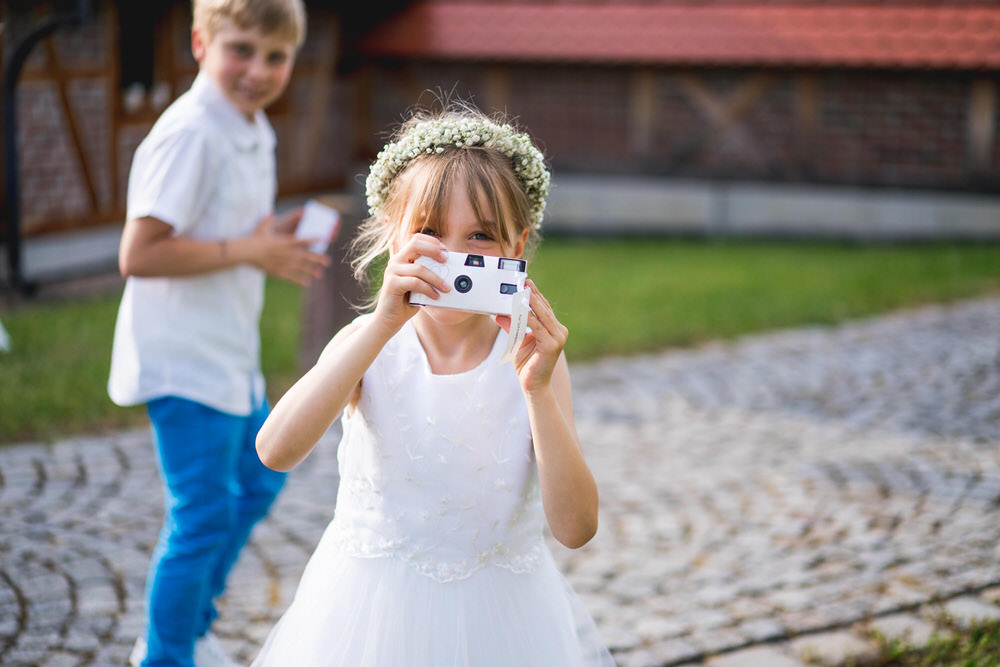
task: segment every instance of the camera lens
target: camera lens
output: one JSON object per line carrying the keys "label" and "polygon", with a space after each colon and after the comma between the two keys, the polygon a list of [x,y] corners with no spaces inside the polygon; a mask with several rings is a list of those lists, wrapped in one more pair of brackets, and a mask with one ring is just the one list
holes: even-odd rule
{"label": "camera lens", "polygon": [[470,291],[472,287],[472,281],[470,277],[466,275],[460,275],[455,279],[454,284],[456,290],[461,293],[466,293]]}

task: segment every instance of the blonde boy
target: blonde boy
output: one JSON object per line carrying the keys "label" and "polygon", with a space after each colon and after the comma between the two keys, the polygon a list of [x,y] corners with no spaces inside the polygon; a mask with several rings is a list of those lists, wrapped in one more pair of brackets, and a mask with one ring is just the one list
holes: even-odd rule
{"label": "blonde boy", "polygon": [[272,213],[275,191],[274,134],[262,110],[283,93],[305,33],[305,12],[301,0],[195,0],[191,47],[200,71],[190,89],[167,108],[136,151],[129,178],[127,220],[120,245],[120,270],[127,279],[116,326],[109,383],[109,396],[119,405],[147,404],[165,493],[166,516],[148,576],[146,633],[136,641],[130,665],[196,667],[232,664],[209,629],[217,613],[212,600],[224,590],[226,577],[256,522],[265,515],[281,487],[284,478],[261,465],[253,448],[257,430],[269,411],[259,361],[259,322],[266,273],[304,285],[319,274],[328,261],[291,235],[302,213],[298,210],[276,221]]}

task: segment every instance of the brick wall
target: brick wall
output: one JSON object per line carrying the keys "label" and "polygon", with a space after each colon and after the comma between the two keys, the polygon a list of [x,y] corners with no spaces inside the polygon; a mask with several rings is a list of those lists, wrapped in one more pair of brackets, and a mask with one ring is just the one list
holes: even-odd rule
{"label": "brick wall", "polygon": [[[29,235],[53,230],[120,221],[124,214],[127,179],[134,151],[157,117],[159,111],[148,107],[129,113],[122,110],[117,49],[118,17],[110,3],[97,3],[87,24],[74,30],[63,29],[34,47],[18,85],[18,141],[22,231]],[[337,38],[337,26],[329,11],[317,10],[310,13],[309,36],[302,49],[287,94],[268,112],[278,138],[277,156],[280,193],[285,194],[345,187],[352,156],[350,82],[335,77],[333,52]],[[156,82],[169,84],[172,98],[187,90],[198,68],[190,52],[190,14],[179,5],[160,28],[160,52],[171,55],[158,69]],[[14,14],[2,37],[7,54],[22,35],[52,10],[39,4],[32,10]],[[75,122],[79,146],[75,143],[69,118]],[[64,81],[65,103],[58,83]]]}
{"label": "brick wall", "polygon": [[555,67],[541,67],[536,70],[521,69],[511,74],[510,108],[520,116],[522,122],[540,142],[553,161],[587,170],[618,170],[628,167],[631,161],[629,152],[628,77],[624,70],[608,68],[590,68],[574,73]]}
{"label": "brick wall", "polygon": [[[867,0],[863,4],[857,0],[795,0],[794,5],[835,6],[856,6],[860,4],[879,6],[901,7],[912,6],[928,6],[947,7],[959,4],[954,0]],[[638,5],[692,5],[690,0],[561,0],[560,4],[577,4],[582,5],[605,4]],[[772,5],[790,5],[789,0],[698,0],[697,5],[747,5],[751,6]],[[493,4],[551,4],[553,0],[462,0],[468,4],[479,2]],[[960,4],[968,6],[998,6],[998,0],[961,0]],[[455,0],[424,0],[441,4],[451,3]]]}
{"label": "brick wall", "polygon": [[24,229],[29,230],[40,221],[50,218],[87,214],[89,208],[86,186],[80,175],[79,162],[67,130],[57,92],[54,86],[46,82],[28,82],[21,85],[18,101],[19,144],[22,223]]}
{"label": "brick wall", "polygon": [[[675,177],[740,179],[969,190],[995,192],[1000,184],[1000,134],[995,131],[988,174],[975,173],[970,164],[968,131],[972,80],[982,74],[851,70],[804,72],[788,70],[654,70],[649,141],[638,146],[632,141],[635,102],[629,90],[636,70],[624,67],[518,66],[502,67],[506,109],[537,138],[555,167],[570,171],[649,174]],[[442,88],[477,103],[484,111],[494,111],[487,72],[498,67],[423,64],[403,69],[380,69],[374,74],[373,125],[378,132],[396,123],[422,90]],[[758,80],[759,91],[749,94],[750,101],[719,122],[689,89],[693,84],[717,107],[725,109]],[[803,100],[804,80],[814,91],[811,103]],[[372,137],[371,154],[381,145],[382,137]]]}
{"label": "brick wall", "polygon": [[821,150],[815,161],[818,174],[828,179],[861,182],[872,180],[893,184],[961,185],[966,177],[966,117],[968,109],[969,81],[959,76],[902,74],[857,76],[841,75],[828,77],[824,82],[818,143]]}
{"label": "brick wall", "polygon": [[[108,79],[99,73],[113,61],[107,13],[97,11],[90,22],[76,29],[59,31],[49,40],[36,45],[22,72],[17,94],[18,142],[20,169],[22,229],[29,233],[53,220],[89,219],[94,208],[114,208],[116,195],[113,169],[110,112],[111,99]],[[40,17],[31,15],[13,15],[3,44],[7,52]],[[61,77],[67,82],[62,93],[56,81]],[[74,139],[71,122],[75,124],[79,147]],[[84,164],[90,175],[90,186],[85,176]]]}
{"label": "brick wall", "polygon": [[[557,169],[594,173],[634,173],[686,178],[709,178],[937,188],[996,192],[1000,187],[1000,132],[994,130],[986,172],[975,173],[970,166],[969,130],[970,96],[975,78],[989,77],[1000,88],[998,73],[846,70],[804,71],[790,70],[688,69],[462,63],[384,63],[339,79],[329,71],[329,44],[337,38],[335,17],[312,11],[309,34],[287,94],[269,113],[277,133],[279,188],[283,194],[352,187],[354,164],[370,160],[413,103],[433,99],[426,91],[452,92],[488,110],[505,109],[536,137]],[[82,29],[57,33],[51,44],[60,66],[69,76],[66,92],[94,189],[91,196],[44,45],[36,47],[19,87],[19,111],[23,228],[27,231],[112,221],[123,213],[127,175],[133,151],[156,116],[121,117],[116,82],[116,23],[110,4],[99,5],[93,19]],[[180,12],[166,36],[175,96],[187,88],[195,70],[188,37],[188,17]],[[756,85],[751,101],[722,121],[713,119],[704,102],[724,109]],[[6,49],[29,22],[21,19],[6,26]],[[637,113],[636,81],[645,87],[643,113]],[[649,118],[648,128],[638,132],[636,118]],[[803,90],[814,90],[811,106],[803,101]],[[1000,128],[1000,110],[995,109],[994,128]]]}

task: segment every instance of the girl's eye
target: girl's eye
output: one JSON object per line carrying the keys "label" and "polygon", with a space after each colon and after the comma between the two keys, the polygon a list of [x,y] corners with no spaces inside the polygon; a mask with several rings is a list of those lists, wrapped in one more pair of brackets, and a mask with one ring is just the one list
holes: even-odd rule
{"label": "girl's eye", "polygon": [[418,233],[436,237],[438,234],[433,228],[425,227],[418,230]]}
{"label": "girl's eye", "polygon": [[473,240],[480,241],[492,241],[494,240],[488,233],[479,231],[481,232],[474,232],[471,237]]}

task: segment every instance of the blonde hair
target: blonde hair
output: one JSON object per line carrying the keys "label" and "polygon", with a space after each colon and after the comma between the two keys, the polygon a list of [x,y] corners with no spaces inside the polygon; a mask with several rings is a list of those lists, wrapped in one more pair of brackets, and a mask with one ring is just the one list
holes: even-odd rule
{"label": "blonde hair", "polygon": [[[443,231],[443,217],[454,188],[462,184],[479,222],[488,233],[499,241],[504,252],[510,253],[525,230],[529,232],[524,254],[528,259],[539,239],[536,220],[536,208],[530,200],[523,181],[517,174],[509,156],[493,144],[475,145],[459,144],[442,146],[414,155],[386,185],[385,194],[362,225],[352,247],[355,255],[352,265],[356,278],[364,281],[373,262],[391,249],[393,239],[401,235],[407,236],[422,229]],[[417,112],[401,126],[387,146],[402,142],[411,133],[435,120],[458,124],[463,122],[480,123],[493,127],[499,124],[464,103],[459,107],[437,113]]]}
{"label": "blonde hair", "polygon": [[301,46],[306,34],[306,12],[301,0],[194,0],[193,13],[193,27],[205,31],[210,38],[215,35],[223,20],[229,20],[242,29],[256,28],[269,35],[278,35],[286,39],[297,48]]}

